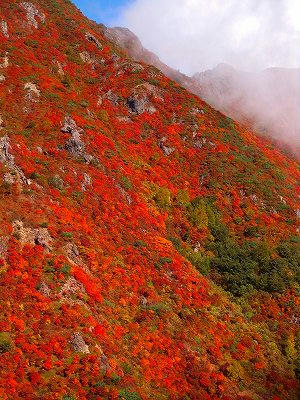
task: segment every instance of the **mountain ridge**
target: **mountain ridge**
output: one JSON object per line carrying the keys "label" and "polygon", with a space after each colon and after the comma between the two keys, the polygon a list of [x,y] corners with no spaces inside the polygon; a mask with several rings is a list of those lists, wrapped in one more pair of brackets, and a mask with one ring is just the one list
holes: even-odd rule
{"label": "mountain ridge", "polygon": [[3,0],[0,7],[1,32],[0,49],[0,202],[0,365],[0,399],[61,400],[146,400],[150,399],[173,400],[279,400],[296,400],[299,392],[299,277],[299,165],[264,139],[220,113],[151,66],[134,60],[101,33],[101,27],[86,18],[68,0],[42,0],[30,2]]}
{"label": "mountain ridge", "polygon": [[[104,28],[104,34],[111,40],[117,43],[132,57],[138,61],[143,61],[155,66],[170,78],[174,80],[191,92],[202,98],[214,107],[228,116],[250,127],[262,135],[272,140],[281,148],[294,156],[299,162],[300,152],[299,134],[300,124],[298,119],[297,104],[300,97],[300,90],[295,89],[296,84],[300,81],[300,68],[268,68],[260,72],[253,73],[240,71],[229,65],[222,63],[212,69],[197,73],[190,77],[166,65],[153,53],[144,48],[138,37],[127,28]],[[256,101],[252,100],[252,93],[256,93]],[[273,113],[264,110],[274,108]],[[253,84],[247,85],[248,79]],[[290,104],[287,99],[291,99]]]}

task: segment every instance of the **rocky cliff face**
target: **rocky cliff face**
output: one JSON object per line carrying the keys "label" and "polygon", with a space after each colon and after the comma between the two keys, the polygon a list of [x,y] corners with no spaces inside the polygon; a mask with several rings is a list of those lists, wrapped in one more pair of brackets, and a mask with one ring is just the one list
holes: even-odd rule
{"label": "rocky cliff face", "polygon": [[299,359],[299,166],[268,142],[217,111],[148,64],[134,60],[103,34],[103,28],[85,18],[68,0],[39,0],[29,2],[2,0],[0,6],[0,386],[0,399],[54,400],[147,399],[297,400],[298,396]]}

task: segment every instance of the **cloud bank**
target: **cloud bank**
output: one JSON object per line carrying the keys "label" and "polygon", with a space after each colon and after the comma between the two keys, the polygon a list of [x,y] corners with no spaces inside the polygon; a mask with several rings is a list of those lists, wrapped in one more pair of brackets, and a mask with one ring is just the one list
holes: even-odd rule
{"label": "cloud bank", "polygon": [[140,38],[144,46],[158,55],[165,63],[190,75],[194,73],[215,67],[218,63],[229,63],[237,68],[252,71],[274,66],[281,67],[300,67],[300,53],[298,48],[300,41],[300,2],[296,0],[168,0],[135,0],[126,7],[115,24],[128,27]]}

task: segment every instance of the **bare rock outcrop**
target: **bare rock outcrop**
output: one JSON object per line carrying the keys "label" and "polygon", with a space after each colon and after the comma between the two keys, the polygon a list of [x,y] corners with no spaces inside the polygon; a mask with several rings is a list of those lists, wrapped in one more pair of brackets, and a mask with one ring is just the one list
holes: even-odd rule
{"label": "bare rock outcrop", "polygon": [[40,91],[35,84],[31,82],[27,82],[24,86],[24,88],[26,91],[26,93],[25,98],[33,102],[37,102],[39,99],[40,95]]}
{"label": "bare rock outcrop", "polygon": [[70,277],[67,281],[63,286],[60,291],[60,296],[68,298],[77,293],[86,293],[84,286],[73,277]]}
{"label": "bare rock outcrop", "polygon": [[48,232],[47,228],[35,228],[37,229],[29,228],[25,228],[23,222],[17,220],[12,223],[13,228],[13,232],[17,239],[19,239],[22,245],[28,243],[32,245],[38,245],[42,246],[45,250],[50,251],[51,249],[51,243],[53,240]]}
{"label": "bare rock outcrop", "polygon": [[92,162],[93,156],[89,155],[85,150],[85,143],[81,140],[81,136],[84,132],[82,128],[78,127],[75,121],[69,116],[66,116],[64,122],[63,126],[61,129],[62,132],[67,133],[71,135],[70,139],[65,143],[65,149],[72,155],[76,157],[82,157],[86,163]]}
{"label": "bare rock outcrop", "polygon": [[80,332],[74,332],[71,337],[70,339],[70,343],[74,351],[77,352],[81,353],[88,354],[90,353],[88,345],[85,342]]}
{"label": "bare rock outcrop", "polygon": [[13,163],[14,159],[14,158],[9,152],[10,147],[9,138],[8,136],[5,136],[0,138],[0,162],[7,163]]}
{"label": "bare rock outcrop", "polygon": [[96,57],[92,55],[87,51],[84,51],[79,53],[80,57],[84,63],[91,64],[93,64],[97,62],[97,61]]}
{"label": "bare rock outcrop", "polygon": [[152,97],[157,98],[162,98],[158,93],[157,89],[151,84],[145,83],[135,87],[131,95],[127,99],[126,103],[128,107],[131,112],[138,115],[146,112],[151,114],[155,112],[156,110],[150,100]]}
{"label": "bare rock outcrop", "polygon": [[86,173],[84,173],[83,176],[83,181],[81,185],[81,187],[82,191],[86,191],[88,187],[92,185],[92,179],[90,175]]}
{"label": "bare rock outcrop", "polygon": [[25,11],[26,11],[26,15],[29,25],[34,27],[34,28],[38,29],[38,22],[37,17],[43,24],[45,21],[45,15],[43,12],[39,11],[37,7],[33,4],[30,2],[23,2],[20,4]]}
{"label": "bare rock outcrop", "polygon": [[120,185],[118,184],[116,184],[116,186],[119,191],[121,195],[126,201],[128,205],[131,205],[133,202],[133,200],[129,193]]}
{"label": "bare rock outcrop", "polygon": [[86,32],[85,36],[87,40],[95,44],[99,50],[101,50],[103,46],[102,45],[98,39],[92,34],[90,32]]}
{"label": "bare rock outcrop", "polygon": [[57,60],[54,60],[53,62],[55,66],[56,64],[58,74],[62,77],[63,76],[65,75],[64,68],[66,65],[64,62],[63,64]]}
{"label": "bare rock outcrop", "polygon": [[63,126],[61,130],[62,132],[72,134],[76,132],[80,134],[84,133],[83,129],[77,126],[76,122],[69,116],[66,116],[64,122]]}
{"label": "bare rock outcrop", "polygon": [[74,243],[67,243],[63,248],[64,253],[71,264],[79,266],[83,268],[83,269],[86,273],[90,273],[89,269],[85,263],[84,262],[80,255],[80,253],[77,247]]}
{"label": "bare rock outcrop", "polygon": [[111,369],[107,356],[104,353],[102,348],[97,343],[96,347],[99,351],[100,355],[98,359],[99,361],[100,368],[104,371],[110,371]]}
{"label": "bare rock outcrop", "polygon": [[3,69],[7,68],[9,66],[9,62],[8,53],[6,53],[4,57],[2,59],[2,63],[0,63],[0,68]]}
{"label": "bare rock outcrop", "polygon": [[166,137],[162,137],[159,142],[159,146],[165,155],[168,156],[172,154],[175,150],[175,148],[170,146],[167,146],[166,143],[167,139]]}
{"label": "bare rock outcrop", "polygon": [[39,287],[38,290],[44,297],[50,297],[51,295],[51,290],[47,284],[43,281],[43,283],[42,281]]}
{"label": "bare rock outcrop", "polygon": [[8,172],[3,175],[3,179],[6,184],[11,185],[15,182],[15,176],[10,172]]}
{"label": "bare rock outcrop", "polygon": [[97,105],[100,106],[102,105],[103,100],[107,99],[108,100],[115,106],[117,106],[120,100],[119,96],[116,94],[111,90],[110,90],[104,94],[105,95],[99,97]]}
{"label": "bare rock outcrop", "polygon": [[6,21],[4,20],[3,19],[0,23],[0,29],[3,35],[7,38],[9,38],[8,25]]}
{"label": "bare rock outcrop", "polygon": [[142,307],[146,307],[148,303],[148,302],[147,298],[143,295],[141,295],[140,300],[140,304]]}
{"label": "bare rock outcrop", "polygon": [[[15,164],[14,157],[10,152],[11,145],[10,144],[9,138],[7,135],[0,138],[0,162],[4,163],[9,169],[10,171],[10,175],[9,179],[12,181],[8,183],[13,183],[12,180],[15,176],[19,182],[29,185],[31,184],[31,180],[26,178],[21,168]],[[9,176],[5,174],[6,178]]]}

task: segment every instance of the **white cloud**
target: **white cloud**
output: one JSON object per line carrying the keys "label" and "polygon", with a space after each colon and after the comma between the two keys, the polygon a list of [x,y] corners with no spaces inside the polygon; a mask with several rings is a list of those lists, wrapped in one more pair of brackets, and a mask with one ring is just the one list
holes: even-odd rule
{"label": "white cloud", "polygon": [[300,0],[149,0],[136,0],[125,9],[116,23],[127,27],[138,35],[145,47],[155,52],[167,64],[189,74],[211,68],[222,62],[227,62],[238,68],[249,70],[261,69],[272,66],[291,67],[300,67],[300,54],[298,50],[300,41]]}

